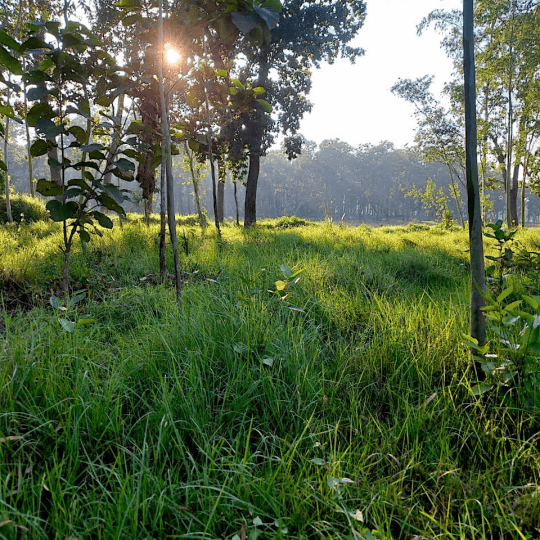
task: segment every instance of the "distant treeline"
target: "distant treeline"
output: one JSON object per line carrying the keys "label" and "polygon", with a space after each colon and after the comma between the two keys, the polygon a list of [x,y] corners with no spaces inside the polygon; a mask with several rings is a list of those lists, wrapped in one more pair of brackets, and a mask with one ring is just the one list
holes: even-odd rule
{"label": "distant treeline", "polygon": [[[290,162],[282,150],[271,150],[262,160],[258,187],[257,218],[275,218],[286,215],[293,215],[313,220],[325,220],[377,224],[437,220],[436,208],[426,208],[416,196],[406,196],[415,186],[417,190],[425,189],[429,178],[448,196],[448,207],[457,222],[459,217],[458,205],[451,193],[449,175],[445,166],[439,163],[425,163],[413,148],[397,149],[390,142],[354,147],[340,140],[327,140],[318,145],[309,141],[305,144],[300,156]],[[196,210],[191,177],[183,165],[181,156],[175,156],[174,167],[176,182],[175,189],[176,211],[182,214],[195,214]],[[24,148],[10,153],[10,171],[14,188],[19,192],[29,192],[28,177]],[[504,194],[501,181],[495,181],[486,196],[488,200],[487,221],[505,219]],[[526,201],[526,222],[540,223],[540,198],[527,191]],[[236,219],[236,209],[233,186],[227,178],[224,191],[224,219]],[[209,215],[213,214],[211,182],[208,175],[200,183],[201,200]],[[129,211],[145,211],[137,183],[122,183],[122,187],[133,190],[131,205],[126,205]],[[42,157],[34,163],[35,178],[49,177],[49,169]],[[239,184],[237,188],[239,219],[243,220],[244,186]],[[466,220],[465,191],[464,186],[460,184],[461,210]],[[160,210],[155,203],[154,211]],[[495,179],[499,176],[494,172]]]}

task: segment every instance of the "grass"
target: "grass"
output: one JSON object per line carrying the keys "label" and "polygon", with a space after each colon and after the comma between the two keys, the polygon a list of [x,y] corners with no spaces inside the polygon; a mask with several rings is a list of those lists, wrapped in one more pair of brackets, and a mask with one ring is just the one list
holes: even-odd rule
{"label": "grass", "polygon": [[[7,538],[227,538],[341,539],[352,538],[538,538],[540,514],[538,410],[517,411],[471,396],[469,363],[461,335],[467,331],[468,291],[467,234],[423,227],[351,228],[295,221],[265,221],[249,232],[228,224],[219,243],[210,228],[203,232],[188,223],[178,228],[185,233],[188,254],[180,259],[185,278],[182,310],[176,306],[170,284],[158,284],[157,228],[132,219],[72,255],[72,289],[91,289],[90,298],[64,314],[47,303],[56,286],[60,266],[59,229],[47,222],[0,228],[0,281],[3,286],[3,312],[0,318],[0,536]],[[283,301],[270,292],[284,276],[280,266],[304,270]],[[69,334],[57,322],[62,316],[69,320],[94,319]],[[537,231],[526,231],[520,238],[532,250],[540,241]]]}

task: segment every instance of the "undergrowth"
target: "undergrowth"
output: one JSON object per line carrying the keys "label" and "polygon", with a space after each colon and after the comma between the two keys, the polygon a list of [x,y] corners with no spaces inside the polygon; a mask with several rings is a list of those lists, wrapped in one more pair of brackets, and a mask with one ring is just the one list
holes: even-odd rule
{"label": "undergrowth", "polygon": [[[64,310],[49,303],[59,265],[57,228],[45,223],[1,230],[3,306],[0,322],[0,535],[7,538],[228,538],[338,539],[349,538],[538,538],[540,515],[538,410],[509,411],[503,404],[475,397],[470,391],[470,361],[461,337],[467,329],[468,273],[466,233],[416,228],[403,230],[344,227],[310,223],[255,227],[248,231],[225,225],[221,242],[210,229],[180,225],[189,248],[180,257],[185,282],[183,309],[176,307],[172,285],[158,281],[157,227],[132,218],[84,250],[75,250],[72,262],[73,293],[84,288],[88,296]],[[13,300],[18,291],[30,291],[24,306]],[[523,242],[536,243],[540,238],[528,231]]]}

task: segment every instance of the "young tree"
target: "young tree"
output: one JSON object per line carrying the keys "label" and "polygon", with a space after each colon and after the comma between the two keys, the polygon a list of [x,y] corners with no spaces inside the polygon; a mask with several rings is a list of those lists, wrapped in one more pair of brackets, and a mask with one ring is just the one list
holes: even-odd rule
{"label": "young tree", "polygon": [[482,294],[485,289],[485,274],[480,197],[478,181],[477,152],[476,99],[475,66],[474,33],[474,21],[473,0],[464,0],[463,5],[463,66],[465,97],[465,133],[466,155],[467,197],[469,220],[469,233],[471,272],[471,289],[470,312],[471,321],[470,334],[482,347],[485,341],[485,317],[481,309],[484,304]]}

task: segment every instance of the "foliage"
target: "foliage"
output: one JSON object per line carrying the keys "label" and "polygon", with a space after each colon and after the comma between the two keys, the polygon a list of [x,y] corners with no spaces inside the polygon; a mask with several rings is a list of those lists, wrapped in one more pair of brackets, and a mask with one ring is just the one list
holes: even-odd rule
{"label": "foliage", "polygon": [[448,197],[444,192],[442,188],[438,188],[434,181],[429,177],[426,186],[423,190],[418,188],[413,184],[413,188],[405,192],[405,197],[413,197],[421,202],[426,209],[429,210],[434,211],[437,218],[445,228],[451,228],[454,222],[453,216],[448,204]]}
{"label": "foliage", "polygon": [[[478,395],[488,392],[495,392],[503,403],[519,408],[524,407],[540,408],[540,296],[524,294],[517,287],[528,286],[538,293],[538,268],[540,260],[538,253],[531,252],[514,240],[517,231],[505,231],[502,221],[487,225],[493,232],[486,232],[486,237],[495,239],[497,254],[485,256],[496,264],[485,269],[492,287],[483,294],[486,304],[483,308],[488,323],[494,336],[494,341],[481,347],[469,336],[466,341],[476,351],[475,359],[487,379],[474,387],[473,391]],[[510,281],[515,277],[520,279],[514,284]]]}
{"label": "foliage", "polygon": [[[45,220],[45,221],[49,219],[49,214],[43,201],[34,197],[30,197],[24,194],[15,194],[10,197],[13,220],[18,223],[24,222]],[[7,223],[7,215],[5,211],[5,199],[0,196],[0,223]]]}

